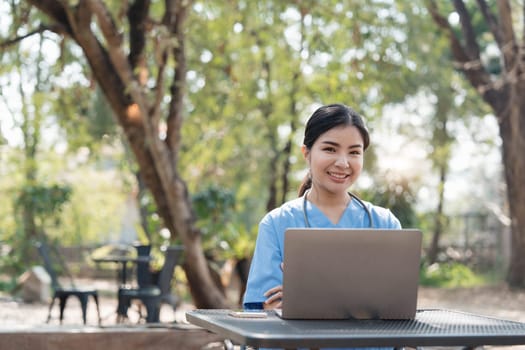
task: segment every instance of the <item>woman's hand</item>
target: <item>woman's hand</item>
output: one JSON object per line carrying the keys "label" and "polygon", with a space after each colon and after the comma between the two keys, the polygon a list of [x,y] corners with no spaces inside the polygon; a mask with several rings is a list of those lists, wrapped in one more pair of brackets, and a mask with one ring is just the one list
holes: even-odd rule
{"label": "woman's hand", "polygon": [[263,308],[266,310],[281,308],[282,306],[282,295],[283,297],[282,285],[280,285],[270,289],[264,293],[264,296],[269,298],[263,303]]}

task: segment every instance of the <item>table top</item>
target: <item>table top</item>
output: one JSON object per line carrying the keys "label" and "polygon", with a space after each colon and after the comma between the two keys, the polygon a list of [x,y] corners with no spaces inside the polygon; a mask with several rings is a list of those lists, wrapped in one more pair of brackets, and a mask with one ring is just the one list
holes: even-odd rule
{"label": "table top", "polygon": [[98,257],[96,258],[92,258],[93,261],[98,262],[114,262],[119,263],[132,262],[136,263],[141,262],[148,262],[152,261],[153,258],[150,256],[135,256],[113,255],[107,255],[109,256]]}
{"label": "table top", "polygon": [[200,326],[236,343],[257,347],[282,347],[286,348],[309,347],[377,347],[386,346],[390,347],[447,346],[515,345],[525,344],[525,323],[516,322],[451,310],[433,309],[418,310],[414,320],[283,320],[272,311],[267,311],[267,318],[237,318],[229,315],[229,310],[195,310],[186,313],[187,320],[191,323]]}

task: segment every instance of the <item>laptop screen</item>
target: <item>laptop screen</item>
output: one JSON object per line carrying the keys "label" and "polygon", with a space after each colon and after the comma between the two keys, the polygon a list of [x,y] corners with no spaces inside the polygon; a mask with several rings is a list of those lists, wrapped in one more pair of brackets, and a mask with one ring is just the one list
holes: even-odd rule
{"label": "laptop screen", "polygon": [[370,229],[341,229],[295,228],[286,230],[285,238],[283,277],[283,296],[282,317],[294,319],[411,319],[415,317],[421,253],[422,235],[419,230],[411,229],[392,230]]}

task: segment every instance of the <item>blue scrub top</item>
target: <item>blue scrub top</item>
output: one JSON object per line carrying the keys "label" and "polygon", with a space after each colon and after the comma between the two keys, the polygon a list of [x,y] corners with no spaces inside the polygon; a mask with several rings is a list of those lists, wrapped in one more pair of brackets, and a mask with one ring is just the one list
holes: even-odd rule
{"label": "blue scrub top", "polygon": [[[259,229],[243,302],[244,309],[261,309],[266,298],[263,294],[269,289],[282,284],[282,274],[281,265],[283,261],[284,243],[284,233],[287,228],[300,227],[306,227],[303,208],[304,202],[304,196],[285,203],[281,206],[266,214],[259,224]],[[306,211],[310,227],[325,228],[367,228],[371,226],[367,212],[357,200],[352,199],[338,223],[334,225],[312,202],[306,201]],[[400,229],[401,225],[398,219],[387,209],[373,205],[368,202],[363,202],[371,214],[375,228],[388,229]]]}

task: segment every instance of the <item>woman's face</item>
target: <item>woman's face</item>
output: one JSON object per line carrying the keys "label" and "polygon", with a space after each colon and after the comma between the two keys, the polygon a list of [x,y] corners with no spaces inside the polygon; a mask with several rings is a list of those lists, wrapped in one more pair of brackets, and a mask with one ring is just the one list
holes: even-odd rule
{"label": "woman's face", "polygon": [[302,149],[303,154],[309,165],[312,179],[312,187],[318,190],[325,191],[335,194],[339,192],[346,192],[349,187],[354,183],[361,173],[363,165],[364,148],[363,139],[357,127],[343,125],[329,130],[322,134],[315,142],[309,150],[303,145]]}

